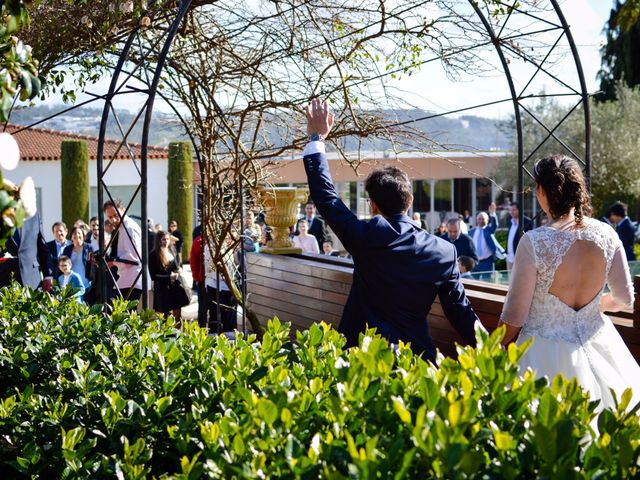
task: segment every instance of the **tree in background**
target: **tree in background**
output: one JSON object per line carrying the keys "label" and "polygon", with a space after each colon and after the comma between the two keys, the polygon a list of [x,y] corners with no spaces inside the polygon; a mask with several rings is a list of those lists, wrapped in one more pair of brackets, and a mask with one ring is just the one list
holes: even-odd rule
{"label": "tree in background", "polygon": [[16,35],[20,34],[31,25],[25,2],[21,0],[3,0],[0,4],[0,122],[6,122],[9,112],[16,96],[22,101],[32,99],[40,93],[41,87],[41,81],[38,77],[38,62],[32,56],[32,48],[21,41]]}
{"label": "tree in background", "polygon": [[169,153],[167,183],[167,209],[168,215],[167,226],[171,220],[177,221],[179,230],[183,233],[184,239],[182,250],[182,259],[188,259],[191,246],[191,232],[193,228],[192,220],[193,210],[193,184],[192,147],[190,142],[171,142],[169,146]]}
{"label": "tree in background", "polygon": [[61,145],[61,188],[62,210],[62,220],[70,227],[79,219],[87,222],[89,218],[89,190],[88,151],[86,142],[81,140],[64,140]]}
{"label": "tree in background", "polygon": [[602,61],[601,70],[597,73],[600,80],[600,92],[595,96],[598,101],[612,100],[616,98],[616,85],[620,80],[629,88],[640,84],[640,32],[640,0],[616,0],[615,4],[610,13],[609,20],[605,26],[606,38],[606,45],[601,49]]}
{"label": "tree in background", "polygon": [[[591,164],[592,200],[595,216],[601,215],[608,205],[619,199],[627,203],[632,216],[638,218],[640,211],[640,140],[637,132],[640,121],[640,87],[630,88],[619,82],[615,87],[615,100],[591,103],[591,130],[592,160]],[[566,120],[561,127],[560,136],[568,147],[580,155],[584,155],[584,146],[582,134],[581,111]],[[504,158],[491,175],[502,188],[509,190],[517,183],[517,159],[515,154]],[[553,125],[567,113],[567,107],[541,99],[533,111],[546,125]],[[547,155],[559,153],[571,156],[570,152],[556,140],[549,138],[539,149],[528,164],[530,172],[535,161]],[[533,145],[538,145],[547,136],[544,131],[525,127],[525,151],[530,151]],[[533,181],[525,174],[525,186],[533,187]],[[530,117],[524,116],[523,123],[534,121]]]}

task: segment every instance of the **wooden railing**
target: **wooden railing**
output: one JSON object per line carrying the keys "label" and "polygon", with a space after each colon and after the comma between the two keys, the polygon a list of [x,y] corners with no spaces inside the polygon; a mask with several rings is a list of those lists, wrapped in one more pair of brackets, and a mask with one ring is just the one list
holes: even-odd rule
{"label": "wooden railing", "polygon": [[[302,255],[298,256],[282,256],[251,253],[247,255],[247,280],[249,305],[256,313],[263,323],[274,316],[278,316],[280,320],[290,322],[294,330],[308,328],[311,324],[322,320],[337,327],[351,287],[353,267],[351,261],[334,257]],[[475,311],[485,327],[491,331],[497,326],[508,287],[473,280],[463,279],[467,295]],[[638,295],[634,309],[609,314],[614,324],[636,359],[640,363],[640,302]],[[428,318],[430,332],[436,346],[446,355],[455,355],[455,343],[461,340],[444,315],[441,307],[436,299]],[[640,275],[635,278],[636,291],[640,293]]]}

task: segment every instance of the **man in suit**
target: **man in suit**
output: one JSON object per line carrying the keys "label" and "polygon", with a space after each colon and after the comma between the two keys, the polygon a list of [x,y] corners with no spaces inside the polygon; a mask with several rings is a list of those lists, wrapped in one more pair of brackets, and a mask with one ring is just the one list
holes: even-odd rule
{"label": "man in suit", "polygon": [[142,253],[141,234],[141,227],[125,213],[125,208],[120,200],[109,200],[102,206],[105,216],[114,229],[112,236],[110,253],[107,263],[110,269],[117,266],[117,278],[116,284],[123,298],[129,300],[140,300],[142,292],[142,268],[141,257]]}
{"label": "man in suit", "polygon": [[628,261],[635,261],[636,257],[634,251],[634,246],[636,229],[627,214],[627,206],[623,203],[618,201],[609,208],[610,218],[612,222],[616,224],[616,230],[625,250],[626,256]]}
{"label": "man in suit", "polygon": [[54,239],[46,243],[50,257],[49,263],[54,266],[55,279],[62,273],[58,268],[58,259],[63,253],[63,251],[67,246],[73,243],[67,239],[68,230],[65,223],[61,221],[53,223],[52,230]]}
{"label": "man in suit", "polygon": [[[305,216],[301,218],[307,219],[308,227],[308,233],[314,236],[318,243],[319,250],[322,251],[322,246],[326,239],[327,235],[325,224],[322,218],[319,218],[316,214],[316,208],[313,201],[309,200],[305,205]],[[296,227],[295,235],[299,235],[297,224]]]}
{"label": "man in suit", "polygon": [[505,254],[504,250],[498,242],[489,225],[489,217],[486,212],[480,212],[476,218],[476,226],[468,234],[473,240],[478,259],[474,272],[490,272],[495,270],[495,260],[498,258],[504,258]]}
{"label": "man in suit", "polygon": [[357,346],[359,334],[372,326],[391,343],[410,342],[412,350],[435,362],[436,351],[429,333],[427,316],[437,295],[445,315],[461,336],[464,344],[475,344],[474,324],[478,320],[466,297],[460,279],[453,245],[424,231],[406,214],[413,201],[411,182],[406,174],[394,166],[372,172],[366,181],[373,218],[368,221],[360,220],[341,200],[334,186],[325,154],[324,140],[332,128],[334,119],[326,103],[315,98],[307,108],[307,124],[310,140],[304,151],[304,163],[312,199],[325,220],[352,256],[354,264],[353,283],[338,330],[346,336],[347,346]]}
{"label": "man in suit", "polygon": [[463,233],[460,231],[461,221],[459,218],[450,218],[447,222],[448,233],[443,236],[442,238],[452,243],[456,249],[457,257],[465,256],[473,259],[476,264],[478,261],[478,256],[472,239],[468,235]]}
{"label": "man in suit", "polygon": [[532,229],[532,222],[530,218],[526,216],[523,216],[523,228],[520,228],[519,217],[520,214],[519,209],[519,204],[516,202],[512,202],[509,207],[510,221],[508,226],[507,245],[507,270],[512,270],[515,259],[516,250],[520,240],[525,232]]}
{"label": "man in suit", "polygon": [[0,287],[10,284],[12,276],[24,286],[28,286],[35,289],[41,285],[45,291],[51,291],[54,269],[47,246],[41,232],[39,214],[34,216],[25,220],[22,226],[15,231],[13,236],[6,244],[7,251],[13,258],[6,259],[2,264],[3,273],[0,277]]}

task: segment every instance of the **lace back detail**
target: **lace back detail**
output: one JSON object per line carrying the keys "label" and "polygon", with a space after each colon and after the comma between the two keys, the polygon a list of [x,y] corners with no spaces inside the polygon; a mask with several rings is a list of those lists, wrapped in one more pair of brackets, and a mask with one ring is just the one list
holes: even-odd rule
{"label": "lace back detail", "polygon": [[618,238],[616,232],[608,225],[593,219],[584,218],[583,227],[569,230],[558,230],[547,227],[541,227],[527,233],[532,243],[537,274],[536,285],[528,320],[523,328],[522,334],[561,340],[580,344],[598,332],[604,324],[603,318],[598,309],[602,291],[588,304],[576,311],[548,292],[555,278],[556,271],[561,264],[565,255],[577,240],[592,241],[602,252],[606,261],[605,275],[608,276],[615,254]]}
{"label": "lace back detail", "polygon": [[583,228],[579,228],[572,230],[557,230],[546,227],[541,227],[528,233],[532,241],[539,281],[548,290],[552,283],[557,269],[560,265],[566,253],[577,240],[592,241],[603,253],[606,260],[606,275],[610,270],[615,252],[617,235],[613,229],[599,221],[591,219],[585,219]]}

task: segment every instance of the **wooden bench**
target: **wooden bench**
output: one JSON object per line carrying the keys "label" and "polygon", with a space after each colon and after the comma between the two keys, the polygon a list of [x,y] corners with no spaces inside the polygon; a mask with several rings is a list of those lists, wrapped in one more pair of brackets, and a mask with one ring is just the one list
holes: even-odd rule
{"label": "wooden bench", "polygon": [[[256,313],[263,324],[274,316],[292,324],[292,330],[305,329],[315,322],[324,321],[337,327],[351,287],[353,267],[351,260],[332,257],[304,255],[287,256],[248,253],[247,258],[247,280],[248,304]],[[464,278],[463,283],[468,297],[476,313],[487,329],[492,330],[497,326],[508,287]],[[611,319],[636,359],[640,364],[640,295],[637,295],[635,309],[610,314]],[[435,344],[445,355],[455,355],[455,343],[461,340],[446,318],[437,299],[428,316],[430,331]],[[636,277],[636,291],[640,292],[640,277]]]}

